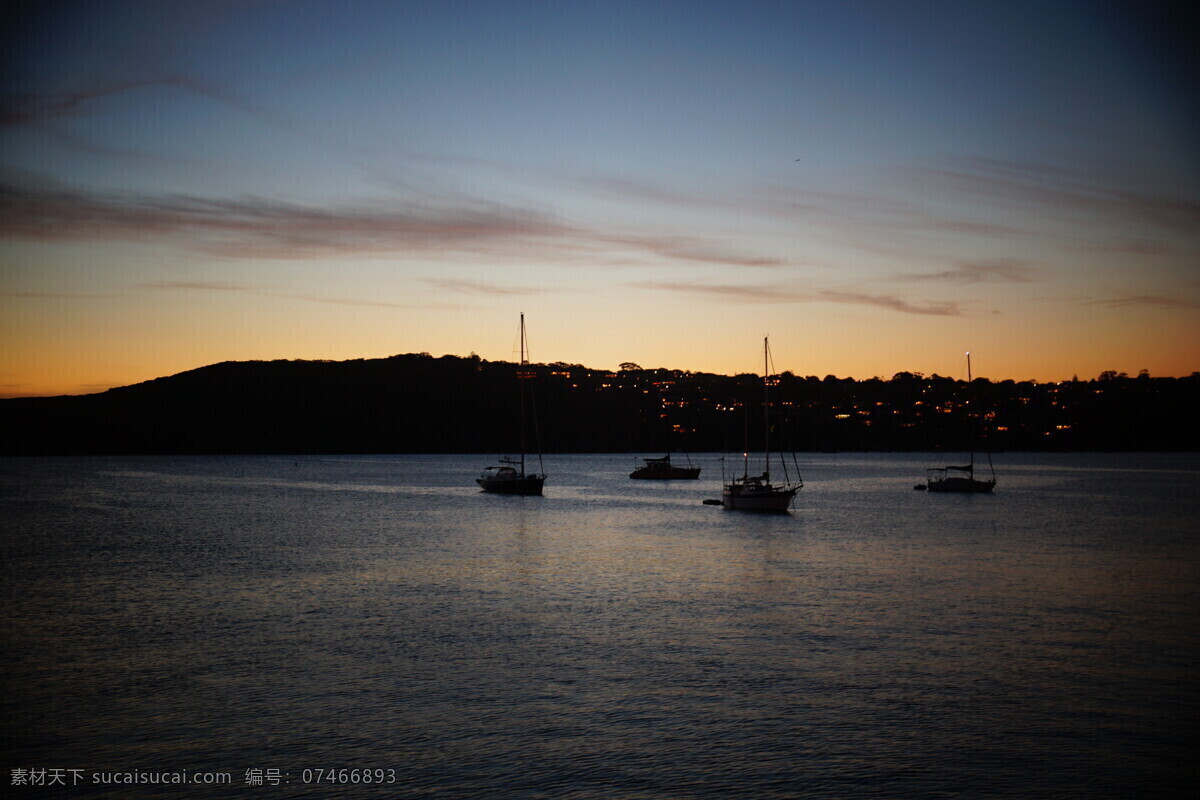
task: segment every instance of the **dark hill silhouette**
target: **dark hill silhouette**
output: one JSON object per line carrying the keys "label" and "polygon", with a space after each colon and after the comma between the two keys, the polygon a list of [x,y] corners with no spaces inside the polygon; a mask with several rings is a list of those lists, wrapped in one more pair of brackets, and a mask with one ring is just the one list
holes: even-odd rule
{"label": "dark hill silhouette", "polygon": [[[0,450],[6,454],[178,453],[295,453],[512,452],[516,447],[516,364],[472,358],[412,354],[346,361],[225,362],[92,395],[0,400]],[[776,443],[799,450],[911,450],[964,449],[972,430],[984,429],[992,450],[1196,449],[1200,443],[1195,409],[1200,408],[1200,374],[1178,379],[1105,373],[1097,380],[1049,384],[978,379],[972,383],[900,372],[889,381],[801,377],[784,372],[773,395]],[[727,376],[635,367],[613,372],[560,363],[532,365],[542,447],[547,452],[595,452],[738,451],[761,432],[747,422],[748,413],[757,417],[760,379],[752,375]]]}

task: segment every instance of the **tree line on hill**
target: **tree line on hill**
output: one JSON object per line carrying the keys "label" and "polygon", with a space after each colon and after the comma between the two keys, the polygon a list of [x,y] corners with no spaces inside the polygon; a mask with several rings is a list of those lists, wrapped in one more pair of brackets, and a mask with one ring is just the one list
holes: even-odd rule
{"label": "tree line on hill", "polygon": [[[11,399],[0,402],[0,451],[9,455],[129,453],[512,453],[518,449],[520,406],[516,364],[467,357],[408,354],[388,358],[341,361],[226,362],[93,395]],[[1179,379],[1107,372],[1092,380],[1049,383],[955,379],[902,372],[888,380],[801,376],[786,372],[769,379],[773,447],[800,451],[1063,450],[1192,450],[1200,446],[1200,372]],[[526,422],[529,449],[547,452],[731,452],[763,447],[763,378],[752,374],[728,376],[626,365],[616,372],[558,363],[529,365],[531,397]]]}

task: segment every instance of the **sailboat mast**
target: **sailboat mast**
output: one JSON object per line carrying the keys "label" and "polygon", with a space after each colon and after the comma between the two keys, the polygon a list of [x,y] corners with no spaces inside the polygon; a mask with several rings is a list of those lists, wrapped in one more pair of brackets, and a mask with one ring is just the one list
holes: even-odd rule
{"label": "sailboat mast", "polygon": [[520,450],[521,476],[525,476],[525,461],[526,457],[525,436],[525,368],[527,364],[526,347],[526,338],[524,316],[523,311],[520,315],[520,331],[519,335],[520,341],[520,367],[518,371],[520,414]]}
{"label": "sailboat mast", "polygon": [[[971,429],[969,431],[970,444],[969,457],[969,477],[973,479],[974,455],[974,430],[970,418],[970,412],[968,408],[967,421]],[[972,374],[971,370],[970,351],[966,351],[968,377],[967,396],[967,402],[969,406],[971,391]]]}
{"label": "sailboat mast", "polygon": [[763,379],[764,395],[764,448],[765,452],[764,479],[769,481],[770,461],[770,434],[769,411],[769,350],[768,337],[764,337],[764,375]]}
{"label": "sailboat mast", "polygon": [[749,429],[750,419],[749,414],[750,402],[744,404],[743,413],[743,443],[744,447],[743,458],[743,480],[748,479],[749,475],[748,468],[748,463],[750,442],[749,437]]}

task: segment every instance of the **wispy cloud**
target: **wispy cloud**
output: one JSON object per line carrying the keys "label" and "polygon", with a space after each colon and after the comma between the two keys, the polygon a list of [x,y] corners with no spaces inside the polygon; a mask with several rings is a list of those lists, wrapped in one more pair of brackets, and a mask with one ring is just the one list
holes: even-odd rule
{"label": "wispy cloud", "polygon": [[597,234],[596,238],[601,241],[616,246],[645,251],[675,259],[703,263],[750,267],[765,267],[769,268],[783,266],[786,262],[780,258],[755,256],[738,252],[711,242],[691,237],[661,237],[630,235]]}
{"label": "wispy cloud", "polygon": [[6,92],[0,95],[0,126],[5,127],[23,125],[50,120],[83,116],[90,113],[90,107],[95,101],[118,96],[139,89],[168,86],[196,88],[191,80],[184,78],[159,78],[116,81],[97,83],[71,91],[58,93]]}
{"label": "wispy cloud", "polygon": [[[916,258],[926,257],[929,240],[951,235],[972,238],[1008,238],[1028,236],[1031,230],[978,214],[972,215],[962,206],[939,207],[914,190],[911,181],[900,185],[875,185],[858,189],[833,189],[780,176],[774,180],[739,186],[724,186],[720,194],[704,188],[689,189],[661,186],[622,177],[587,175],[573,178],[572,188],[616,199],[636,207],[650,203],[678,212],[715,214],[804,226],[808,234],[835,239],[841,244]],[[765,267],[784,266],[791,262],[776,258],[759,258],[718,251],[711,254],[713,262]],[[682,259],[692,257],[685,247],[671,254]],[[711,260],[701,250],[694,258],[699,261]]]}
{"label": "wispy cloud", "polygon": [[761,185],[747,201],[757,211],[775,216],[850,227],[857,231],[869,228],[882,228],[886,232],[905,230],[935,233],[956,233],[993,236],[1019,236],[1027,234],[1027,230],[987,219],[972,217],[962,208],[933,208],[921,188],[910,181],[897,184],[884,183],[853,190],[840,190],[775,183]]}
{"label": "wispy cloud", "polygon": [[[785,220],[805,228],[806,235],[906,262],[926,262],[954,251],[967,258],[986,243],[1019,241],[1042,247],[1126,252],[1147,255],[1199,252],[1200,202],[1183,186],[1174,188],[1151,176],[1119,175],[1049,163],[979,159],[957,159],[935,164],[896,166],[876,171],[869,182],[831,188],[797,179],[793,184],[780,177],[764,183],[739,202],[744,212]],[[932,274],[927,277],[964,283],[1036,278],[1037,270],[981,270],[974,267]]]}
{"label": "wispy cloud", "polygon": [[902,275],[903,278],[927,281],[969,284],[980,283],[1027,283],[1034,280],[1035,271],[1031,264],[1025,261],[1006,259],[967,261],[956,264],[950,269],[937,272]]}
{"label": "wispy cloud", "polygon": [[255,287],[244,284],[221,282],[183,281],[161,281],[136,284],[136,288],[163,290],[195,290],[231,292],[244,291],[255,291]]}
{"label": "wispy cloud", "polygon": [[897,296],[885,295],[872,295],[860,293],[829,290],[817,292],[817,299],[828,302],[873,306],[895,310],[905,313],[940,316],[962,316],[963,312],[959,303],[948,301],[928,301],[913,303]]}
{"label": "wispy cloud", "polygon": [[19,299],[92,299],[109,297],[110,295],[98,294],[36,291],[0,291],[0,297]]}
{"label": "wispy cloud", "polygon": [[632,203],[650,202],[674,209],[746,214],[808,224],[856,238],[868,233],[891,238],[899,231],[920,233],[1010,237],[1028,235],[1028,230],[988,219],[973,218],[960,209],[932,211],[925,198],[914,195],[912,186],[876,186],[871,189],[837,190],[796,182],[777,180],[739,188],[727,187],[719,194],[665,187],[621,177],[587,176],[576,180],[573,185]]}
{"label": "wispy cloud", "polygon": [[646,257],[746,267],[773,267],[783,263],[778,259],[741,252],[699,237],[653,236],[567,224],[541,212],[480,200],[459,199],[454,204],[399,203],[321,208],[256,197],[210,198],[187,195],[141,195],[93,193],[29,179],[0,185],[0,236],[37,240],[172,238],[188,249],[229,258],[301,259],[352,254],[358,255],[419,253],[434,257],[449,253],[490,257],[526,257],[547,260],[619,258],[630,251]]}
{"label": "wispy cloud", "polygon": [[1155,229],[1192,233],[1200,226],[1200,204],[1193,199],[1146,188],[1155,184],[1148,181],[1141,187],[1131,180],[1120,180],[1053,164],[976,158],[946,165],[908,170],[913,181],[929,188],[947,190],[955,196],[1004,204],[1038,216],[1052,215],[1074,221],[1082,217],[1100,222],[1106,220],[1135,221]]}
{"label": "wispy cloud", "polygon": [[96,194],[56,187],[34,188],[9,184],[0,187],[0,234],[13,238],[45,240],[96,238],[186,237],[187,246],[232,256],[314,257],[335,252],[366,253],[413,249],[427,249],[525,237],[571,235],[571,230],[527,211],[483,203],[443,209],[413,207],[324,209],[260,198],[215,199],[184,195],[151,196]]}
{"label": "wispy cloud", "polygon": [[630,285],[642,289],[680,293],[746,303],[777,304],[822,302],[868,306],[888,309],[904,313],[940,316],[962,316],[961,304],[947,301],[937,301],[911,302],[898,296],[873,294],[828,289],[805,292],[790,290],[785,287],[767,285],[751,286],[740,284],[727,285],[695,284],[676,282],[642,281]]}
{"label": "wispy cloud", "polygon": [[1145,307],[1172,308],[1200,308],[1200,303],[1195,301],[1179,297],[1158,295],[1142,295],[1130,295],[1113,298],[1094,299],[1085,301],[1085,305],[1094,305],[1112,308]]}
{"label": "wispy cloud", "polygon": [[268,296],[326,304],[400,309],[423,308],[430,308],[430,304],[394,303],[379,301],[371,301],[352,298],[325,297],[313,295],[274,293]]}
{"label": "wispy cloud", "polygon": [[168,71],[151,67],[136,77],[113,77],[98,79],[65,91],[51,92],[16,90],[0,92],[0,127],[11,127],[52,122],[56,120],[86,117],[101,111],[104,101],[139,92],[165,91],[201,96],[242,112],[285,126],[287,122],[269,114],[261,107],[248,101],[227,86],[186,72]]}
{"label": "wispy cloud", "polygon": [[533,295],[545,292],[545,289],[494,284],[477,281],[460,279],[432,279],[425,279],[425,283],[439,289],[471,295],[490,295],[513,296]]}
{"label": "wispy cloud", "polygon": [[699,284],[679,282],[649,281],[641,281],[628,284],[635,288],[700,296],[731,301],[770,304],[808,302],[812,299],[810,295],[805,295],[770,286],[728,285]]}
{"label": "wispy cloud", "polygon": [[430,304],[394,303],[377,300],[365,300],[356,298],[334,297],[306,294],[300,294],[243,284],[223,282],[187,281],[162,281],[136,284],[134,288],[164,291],[178,291],[185,292],[196,291],[247,292],[257,296],[316,303],[365,307],[396,308],[430,308]]}
{"label": "wispy cloud", "polygon": [[650,183],[621,176],[588,174],[574,177],[570,182],[575,188],[613,198],[624,203],[652,203],[673,208],[728,209],[736,208],[740,205],[728,196],[718,197],[699,191],[689,191]]}

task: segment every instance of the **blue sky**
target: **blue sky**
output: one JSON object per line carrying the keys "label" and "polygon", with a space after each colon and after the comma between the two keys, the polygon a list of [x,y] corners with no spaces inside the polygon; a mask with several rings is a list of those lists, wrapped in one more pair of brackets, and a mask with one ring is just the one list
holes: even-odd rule
{"label": "blue sky", "polygon": [[47,2],[11,19],[0,147],[4,199],[0,394],[94,391],[224,360],[371,357],[421,351],[511,359],[518,312],[528,313],[534,359],[611,367],[623,362],[721,372],[754,371],[757,340],[770,333],[781,370],[867,377],[905,370],[954,374],[971,348],[981,375],[1054,380],[1111,369],[1182,375],[1200,368],[1200,127],[1181,15],[1119,3],[666,3],[264,2]]}

